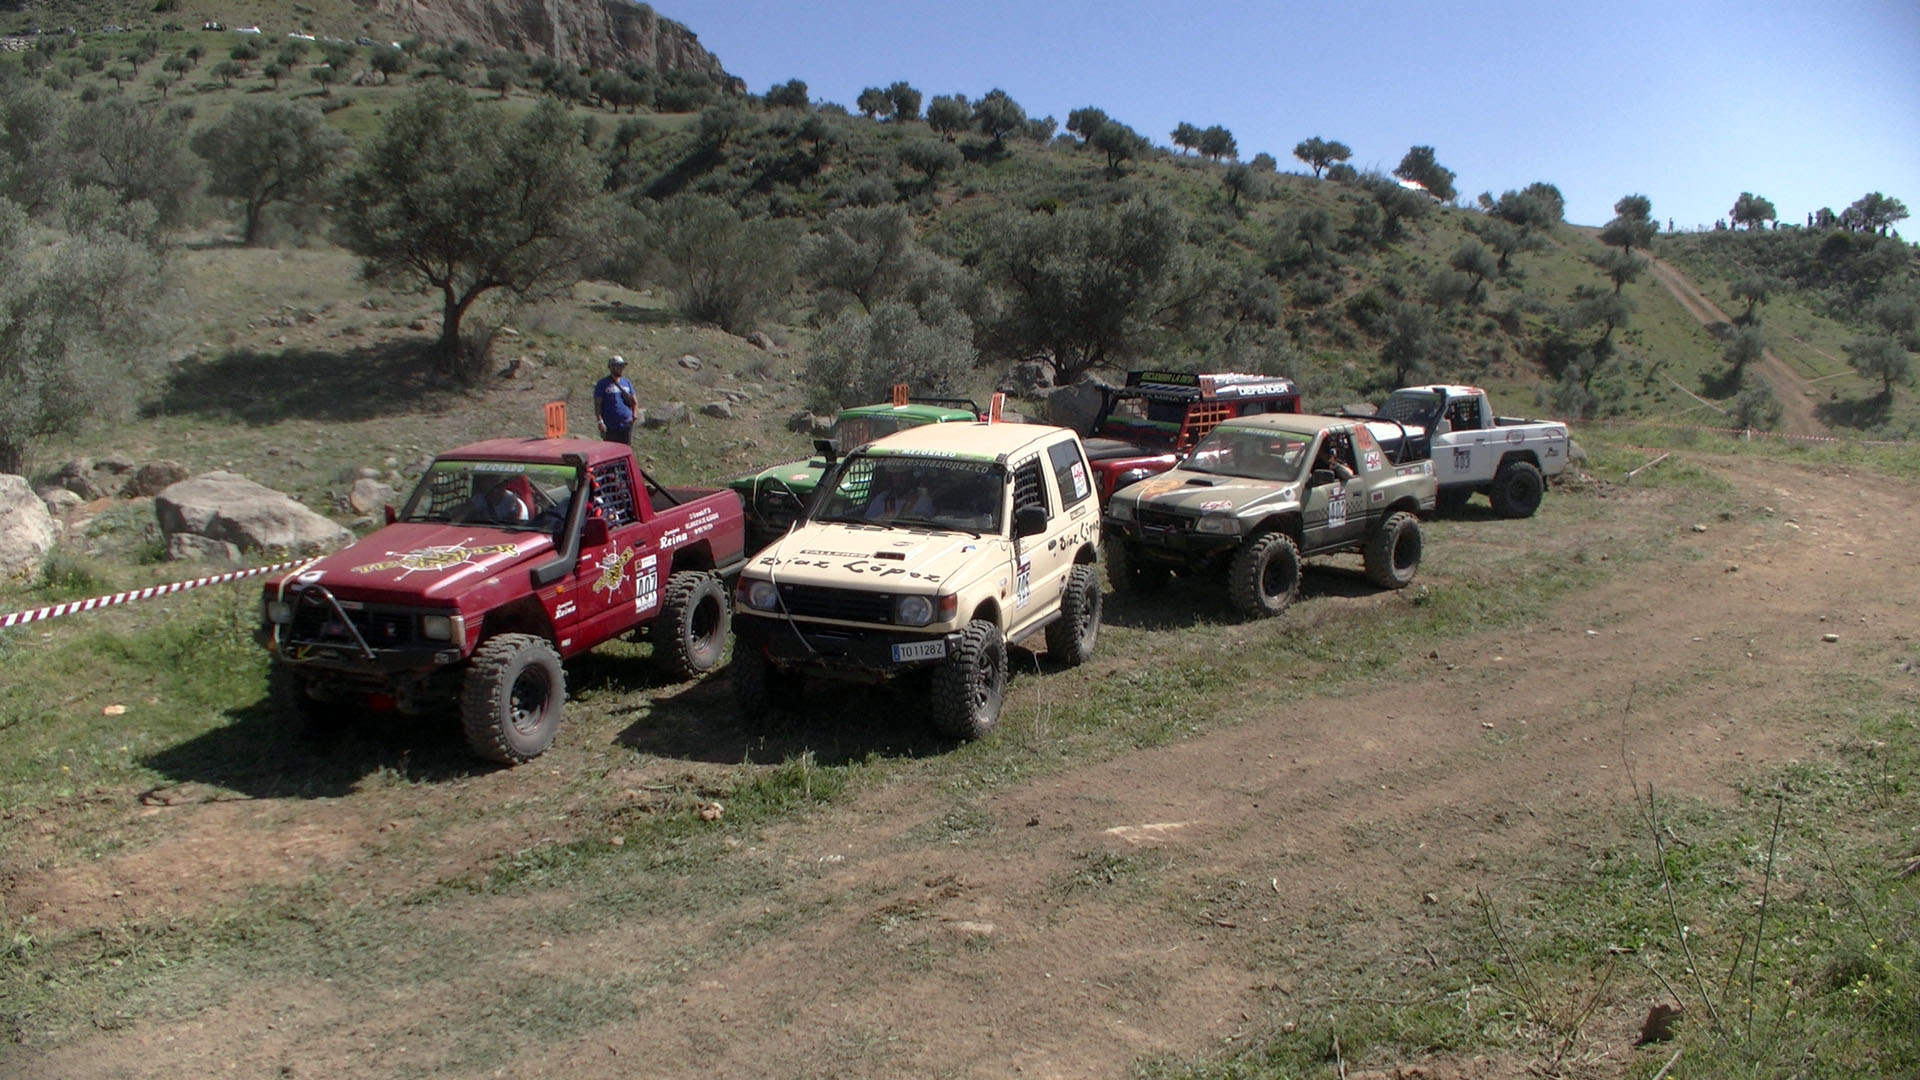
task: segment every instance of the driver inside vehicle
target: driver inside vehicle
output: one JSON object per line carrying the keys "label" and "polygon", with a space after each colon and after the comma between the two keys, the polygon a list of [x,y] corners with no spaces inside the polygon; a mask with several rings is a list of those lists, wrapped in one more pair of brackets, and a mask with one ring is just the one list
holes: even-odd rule
{"label": "driver inside vehicle", "polygon": [[527,522],[531,516],[531,510],[527,502],[512,489],[512,476],[490,481],[476,477],[476,489],[462,517],[464,521],[497,524],[519,524]]}
{"label": "driver inside vehicle", "polygon": [[873,521],[889,521],[902,517],[921,517],[931,512],[933,507],[931,495],[909,472],[896,469],[876,470],[874,481],[874,492],[863,513],[864,518]]}
{"label": "driver inside vehicle", "polygon": [[1333,474],[1335,481],[1343,483],[1353,478],[1355,474],[1354,470],[1344,462],[1336,451],[1334,438],[1329,437],[1323,441],[1314,461],[1313,472],[1325,471]]}

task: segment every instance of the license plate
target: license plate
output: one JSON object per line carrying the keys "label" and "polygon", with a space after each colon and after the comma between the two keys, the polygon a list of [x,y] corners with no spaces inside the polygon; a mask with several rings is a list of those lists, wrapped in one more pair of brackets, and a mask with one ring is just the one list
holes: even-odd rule
{"label": "license plate", "polygon": [[946,642],[942,639],[929,641],[900,644],[896,644],[891,647],[893,661],[903,662],[944,658],[946,654]]}

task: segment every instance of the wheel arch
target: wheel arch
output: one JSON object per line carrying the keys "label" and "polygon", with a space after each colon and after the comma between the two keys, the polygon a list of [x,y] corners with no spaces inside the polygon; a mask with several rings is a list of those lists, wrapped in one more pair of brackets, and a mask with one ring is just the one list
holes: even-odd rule
{"label": "wheel arch", "polygon": [[548,612],[534,596],[526,596],[487,613],[481,624],[480,641],[507,633],[521,633],[545,639],[550,644],[557,644],[557,635]]}
{"label": "wheel arch", "polygon": [[1543,471],[1537,452],[1531,449],[1520,449],[1506,452],[1502,454],[1496,467],[1496,475],[1499,470],[1515,462],[1523,462]]}
{"label": "wheel arch", "polygon": [[1302,544],[1303,520],[1301,512],[1294,510],[1269,515],[1263,518],[1244,534],[1249,540],[1264,533],[1276,531],[1286,533],[1298,548]]}
{"label": "wheel arch", "polygon": [[1001,628],[1004,632],[1006,627],[1002,615],[1002,610],[996,599],[990,597],[981,601],[968,616],[967,621],[986,620]]}
{"label": "wheel arch", "polygon": [[684,571],[709,571],[715,568],[714,558],[710,547],[705,541],[677,549],[673,553],[668,573]]}

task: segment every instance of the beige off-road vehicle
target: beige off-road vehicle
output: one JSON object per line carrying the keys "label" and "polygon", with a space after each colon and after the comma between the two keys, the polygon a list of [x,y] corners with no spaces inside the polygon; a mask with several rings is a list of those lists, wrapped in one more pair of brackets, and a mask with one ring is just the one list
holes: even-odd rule
{"label": "beige off-road vehicle", "polygon": [[1298,594],[1302,557],[1343,552],[1362,552],[1368,580],[1383,588],[1403,588],[1413,580],[1423,552],[1418,515],[1434,510],[1437,490],[1431,461],[1410,455],[1403,424],[1364,418],[1270,414],[1229,420],[1212,429],[1178,468],[1122,489],[1109,500],[1105,521],[1110,577],[1117,589],[1156,587],[1171,574],[1224,579],[1231,604],[1249,615],[1278,615]]}
{"label": "beige off-road vehicle", "polygon": [[752,558],[737,584],[732,685],[743,716],[752,724],[796,699],[807,676],[868,682],[902,676],[924,677],[930,716],[941,731],[957,738],[978,738],[992,729],[999,716],[1007,680],[1007,645],[1044,630],[1048,655],[1066,666],[1082,663],[1092,655],[1100,624],[1100,503],[1080,439],[1070,429],[1013,423],[945,423],[904,431],[861,447],[833,464],[796,528]]}

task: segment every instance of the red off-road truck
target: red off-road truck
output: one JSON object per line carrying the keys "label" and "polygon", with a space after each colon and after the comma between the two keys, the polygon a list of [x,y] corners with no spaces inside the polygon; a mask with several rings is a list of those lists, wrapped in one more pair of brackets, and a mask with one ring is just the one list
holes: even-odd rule
{"label": "red off-road truck", "polygon": [[1199,374],[1179,372],[1129,371],[1124,386],[1108,390],[1100,413],[1084,444],[1102,504],[1121,488],[1170,469],[1221,421],[1235,417],[1273,412],[1300,413],[1301,393],[1292,381],[1283,377],[1235,373]]}
{"label": "red off-road truck", "polygon": [[731,627],[727,578],[744,564],[744,516],[738,495],[724,489],[665,488],[644,473],[627,446],[615,442],[546,438],[492,440],[461,447],[438,457],[385,529],[265,585],[260,642],[272,653],[270,691],[278,714],[309,727],[346,708],[423,713],[454,704],[473,752],[488,760],[517,765],[548,749],[562,718],[566,690],[562,662],[619,635],[643,630],[662,669],[688,679],[718,665]]}

